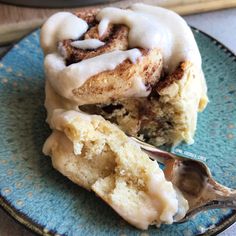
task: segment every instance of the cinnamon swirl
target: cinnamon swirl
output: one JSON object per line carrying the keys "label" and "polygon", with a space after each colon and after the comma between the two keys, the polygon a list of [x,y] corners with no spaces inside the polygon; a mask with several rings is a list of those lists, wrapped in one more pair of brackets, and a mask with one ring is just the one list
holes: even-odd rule
{"label": "cinnamon swirl", "polygon": [[[132,49],[128,50],[128,34],[129,30],[127,26],[109,24],[102,36],[99,36],[99,23],[95,18],[96,14],[92,13],[77,14],[87,25],[87,30],[82,32],[81,37],[58,40],[58,52],[53,54],[46,55],[45,62],[46,73],[50,82],[58,93],[70,100],[76,101],[79,105],[111,102],[125,97],[142,96],[147,96],[151,91],[151,87],[159,80],[163,65],[161,52],[158,48],[152,49]],[[51,31],[47,32],[48,25],[46,23],[42,29],[42,47],[45,48],[45,34],[52,33]]]}

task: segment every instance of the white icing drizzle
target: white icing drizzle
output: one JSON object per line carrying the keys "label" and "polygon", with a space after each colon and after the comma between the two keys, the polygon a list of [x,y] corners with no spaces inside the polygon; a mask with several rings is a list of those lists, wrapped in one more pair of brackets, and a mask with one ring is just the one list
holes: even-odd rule
{"label": "white icing drizzle", "polygon": [[102,37],[106,31],[109,24],[109,20],[105,18],[101,20],[98,26],[99,37]]}
{"label": "white icing drizzle", "polygon": [[[103,20],[105,19],[114,24],[125,24],[130,28],[129,35],[129,47],[154,48],[156,47],[161,49],[164,57],[164,67],[171,73],[181,61],[189,60],[200,68],[201,66],[201,57],[193,35],[186,22],[177,14],[169,10],[159,7],[151,6],[139,3],[131,6],[131,9],[125,10],[111,7],[102,9],[97,15],[97,19],[103,24]],[[104,26],[100,27],[105,31],[104,30]]]}
{"label": "white icing drizzle", "polygon": [[[45,66],[45,71],[50,82],[53,87],[58,93],[66,98],[76,101],[76,97],[73,95],[72,90],[80,87],[91,77],[101,72],[114,69],[121,63],[128,58],[134,64],[138,58],[142,56],[141,52],[137,49],[130,49],[132,50],[122,51],[118,50],[104,54],[91,58],[84,60],[78,63],[72,64],[70,66],[66,66],[64,61],[62,57],[57,53],[48,54],[45,58],[44,64]],[[135,88],[140,90],[139,86],[135,86]]]}
{"label": "white icing drizzle", "polygon": [[85,40],[80,40],[71,42],[71,46],[76,47],[74,48],[87,49],[95,49],[100,47],[104,45],[105,45],[105,43],[97,39],[87,39]]}
{"label": "white icing drizzle", "polygon": [[147,97],[150,93],[151,91],[147,89],[147,88],[144,83],[141,77],[137,76],[137,78],[136,76],[132,82],[132,85],[130,89],[128,91],[127,90],[123,96],[126,97]]}
{"label": "white icing drizzle", "polygon": [[78,106],[75,102],[68,100],[65,98],[56,93],[48,80],[49,79],[46,79],[45,84],[45,102],[44,104],[47,111],[47,118],[46,120],[47,122],[50,126],[51,128],[51,120],[52,114],[55,109],[59,109],[72,110],[78,110]]}
{"label": "white icing drizzle", "polygon": [[[104,8],[96,16],[100,22],[98,26],[99,35],[102,36],[106,31],[109,23],[118,24],[125,24],[130,28],[129,33],[129,47],[154,48],[156,47],[161,49],[164,57],[164,67],[168,72],[172,72],[181,61],[189,60],[199,69],[202,79],[203,93],[206,93],[206,86],[201,68],[201,59],[199,51],[191,30],[183,19],[175,13],[169,10],[158,7],[155,7],[142,4],[133,4],[130,9],[126,10],[115,8]],[[106,70],[113,70],[118,65],[128,58],[134,63],[141,54],[138,49],[126,51],[116,51],[91,58],[71,65],[66,67],[63,57],[65,57],[65,50],[59,46],[59,50],[63,53],[62,57],[57,54],[57,45],[60,40],[67,39],[78,39],[89,28],[86,22],[71,13],[61,12],[51,16],[42,28],[41,37],[41,43],[45,53],[52,53],[45,57],[45,63],[46,73],[54,89],[61,95],[67,98],[75,100],[74,96],[72,96],[72,90],[78,88],[84,84],[90,77]],[[89,39],[76,41],[71,43],[72,46],[87,49],[93,49],[105,44],[97,39]],[[138,82],[137,77],[133,84],[134,85],[130,90],[130,96],[136,96],[140,90],[143,96],[145,91],[146,96],[148,95],[147,91],[142,88],[144,85]]]}
{"label": "white icing drizzle", "polygon": [[65,39],[77,39],[83,35],[87,30],[88,28],[88,24],[83,20],[79,18],[73,14],[68,12],[60,12],[51,16],[46,22],[43,26],[41,30],[41,45],[43,49],[45,54],[56,51],[57,45],[58,42]]}
{"label": "white icing drizzle", "polygon": [[[129,46],[132,47],[153,48],[157,46],[159,44],[160,38],[159,34],[161,33],[157,32],[156,25],[147,18],[142,14],[135,13],[134,11],[110,7],[108,7],[103,9],[97,14],[96,18],[102,23],[103,23],[103,19],[105,19],[110,22],[108,23],[117,24],[124,24],[128,26],[129,28]],[[105,30],[103,25],[103,31]]]}
{"label": "white icing drizzle", "polygon": [[173,216],[177,213],[178,209],[178,202],[177,198],[176,193],[177,192],[173,191],[173,186],[171,182],[169,182],[165,181],[164,173],[159,169],[156,168],[156,172],[151,174],[150,175],[149,181],[147,187],[148,187],[148,191],[153,204],[153,207],[157,209],[157,211],[161,212],[160,216],[160,221],[164,222],[168,224],[172,224],[174,219],[173,220]]}

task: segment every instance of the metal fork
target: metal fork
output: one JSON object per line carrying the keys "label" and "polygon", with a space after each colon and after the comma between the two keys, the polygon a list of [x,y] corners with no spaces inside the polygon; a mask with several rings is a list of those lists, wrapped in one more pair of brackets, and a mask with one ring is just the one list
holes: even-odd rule
{"label": "metal fork", "polygon": [[191,218],[195,215],[200,212],[210,210],[208,209],[227,208],[236,209],[236,190],[227,187],[220,184],[214,180],[208,167],[203,162],[196,160],[175,155],[171,153],[161,150],[134,137],[129,137],[133,140],[140,145],[141,149],[147,153],[151,159],[155,160],[165,165],[164,171],[166,179],[170,181],[181,191],[183,195],[189,203],[189,209],[186,214],[185,217],[177,221],[179,223],[185,222]]}

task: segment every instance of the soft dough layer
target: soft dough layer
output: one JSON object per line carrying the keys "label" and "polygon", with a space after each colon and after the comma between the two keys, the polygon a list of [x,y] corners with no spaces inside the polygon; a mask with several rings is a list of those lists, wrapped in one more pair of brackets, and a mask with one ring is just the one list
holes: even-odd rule
{"label": "soft dough layer", "polygon": [[195,66],[190,62],[185,62],[180,64],[180,65],[174,73],[159,81],[153,90],[152,94],[147,98],[134,98],[117,100],[113,103],[107,104],[81,106],[80,109],[86,112],[94,114],[101,114],[104,118],[116,123],[122,130],[131,135],[136,136],[158,146],[165,144],[172,144],[176,145],[183,140],[189,144],[193,144],[193,137],[196,130],[197,124],[198,111],[202,111],[205,107],[208,100],[206,96],[202,92],[202,82],[198,77],[198,72]]}
{"label": "soft dough layer", "polygon": [[163,223],[171,224],[179,211],[181,214],[180,219],[185,214],[188,208],[187,201],[180,197],[174,189],[171,182],[166,181],[164,174],[156,162],[149,159],[148,155],[141,151],[140,147],[130,139],[117,127],[104,119],[100,116],[93,115],[93,116],[74,111],[66,111],[58,109],[54,111],[51,121],[53,132],[46,142],[43,149],[44,153],[51,156],[53,165],[58,170],[74,182],[81,186],[93,191],[104,200],[128,222],[141,229],[147,229],[149,225],[154,224],[159,225]]}

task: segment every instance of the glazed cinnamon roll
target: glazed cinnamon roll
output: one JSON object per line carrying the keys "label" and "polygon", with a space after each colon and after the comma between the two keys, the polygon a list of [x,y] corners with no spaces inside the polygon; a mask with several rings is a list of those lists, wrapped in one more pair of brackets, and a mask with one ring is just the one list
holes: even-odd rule
{"label": "glazed cinnamon roll", "polygon": [[[50,20],[42,29],[42,46],[47,54],[45,58],[45,69],[48,80],[57,94],[74,103],[83,111],[102,115],[107,119],[118,124],[126,133],[140,137],[156,145],[169,144],[176,144],[184,140],[189,143],[193,143],[193,136],[196,129],[198,110],[203,110],[207,103],[206,88],[203,75],[200,68],[201,62],[197,46],[189,29],[181,21],[179,30],[183,35],[179,35],[172,25],[165,25],[170,28],[161,34],[161,29],[157,38],[155,25],[152,18],[147,22],[146,17],[142,19],[144,13],[149,13],[147,7],[142,7],[143,13],[135,18],[134,13],[141,11],[139,5],[133,5],[133,12],[111,8],[109,9],[87,11],[73,15],[73,22],[79,19],[77,23],[81,32],[76,35],[74,27],[70,33],[71,37],[63,37],[63,33],[57,33],[57,43],[53,53],[47,53],[48,48],[53,49],[47,43],[48,34],[56,34],[57,29],[50,30]],[[72,16],[54,15],[57,20],[61,17],[68,19]],[[144,29],[137,27],[142,23],[146,27],[147,35]],[[156,39],[163,36],[163,39],[156,43]],[[153,33],[153,39],[146,38]],[[190,95],[189,91],[195,90],[199,89]],[[139,46],[131,49],[131,45]],[[146,41],[151,45],[149,48]],[[170,37],[176,38],[176,42],[172,38]]]}
{"label": "glazed cinnamon roll", "polygon": [[[79,13],[75,15],[86,22],[88,26],[86,31],[77,39],[66,39],[57,42],[58,53],[63,59],[65,63],[64,67],[70,67],[70,70],[63,74],[64,78],[59,78],[55,79],[62,70],[57,71],[56,61],[60,60],[58,55],[47,55],[45,61],[45,67],[48,78],[56,91],[63,96],[78,103],[78,105],[104,103],[112,102],[125,97],[134,97],[147,96],[151,91],[152,86],[157,83],[161,75],[163,63],[160,49],[156,48],[152,49],[145,49],[141,48],[129,49],[128,40],[128,34],[129,30],[127,26],[119,24],[109,24],[105,32],[99,36],[99,23],[96,19],[96,11]],[[91,67],[86,69],[92,71],[87,79],[82,78],[83,82],[75,84],[73,77],[76,73],[75,64],[89,62]],[[43,27],[42,32],[47,31],[47,25]],[[108,64],[109,68],[104,68],[104,63]],[[63,86],[59,85],[61,79]],[[42,45],[44,45],[44,41],[42,38]],[[93,64],[93,59],[97,60]],[[103,70],[99,70],[101,66]]]}
{"label": "glazed cinnamon roll", "polygon": [[198,48],[191,30],[183,19],[175,13],[163,8],[149,6],[142,4],[134,4],[129,9],[107,8],[100,10],[94,10],[82,11],[75,14],[65,12],[57,13],[49,18],[41,29],[41,45],[45,54],[44,60],[46,79],[46,94],[45,105],[48,114],[47,121],[52,130],[52,134],[45,143],[43,150],[45,154],[51,156],[54,167],[77,184],[93,191],[104,200],[128,222],[141,229],[147,229],[149,225],[165,223],[170,224],[184,216],[188,208],[188,203],[173,185],[165,179],[164,175],[157,163],[152,161],[126,134],[132,135],[158,146],[165,144],[176,145],[181,142],[193,143],[193,137],[196,130],[198,112],[203,110],[207,104],[207,89],[201,66],[201,58]]}

